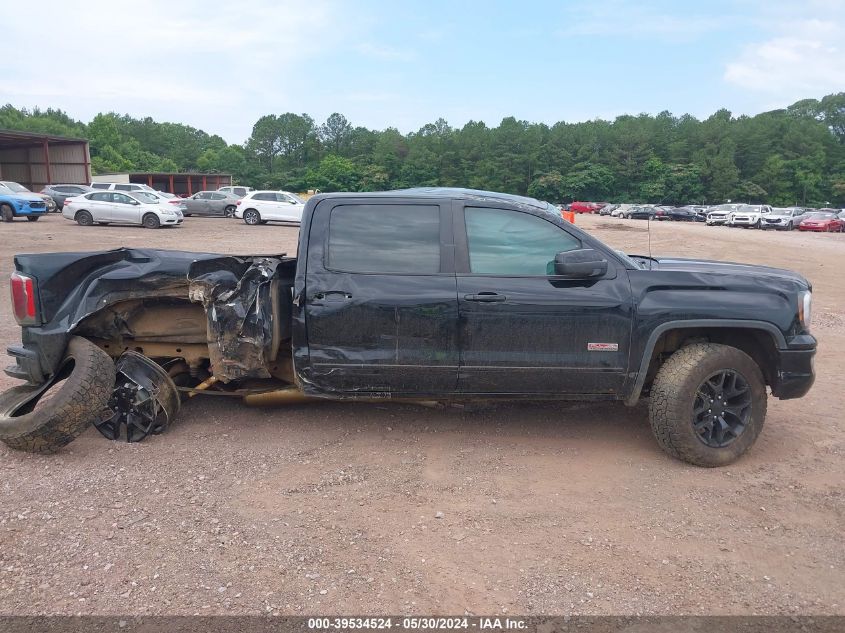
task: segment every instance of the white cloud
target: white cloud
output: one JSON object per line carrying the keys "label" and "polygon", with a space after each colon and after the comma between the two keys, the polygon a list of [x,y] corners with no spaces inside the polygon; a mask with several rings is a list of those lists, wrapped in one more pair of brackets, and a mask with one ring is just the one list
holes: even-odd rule
{"label": "white cloud", "polygon": [[699,36],[720,28],[731,18],[725,15],[717,17],[698,14],[687,14],[676,9],[672,13],[651,8],[641,3],[626,2],[622,0],[594,0],[589,2],[579,3],[569,7],[565,14],[566,25],[556,33],[563,37],[604,37],[615,36],[632,38],[653,37],[660,37],[664,39],[685,39]]}
{"label": "white cloud", "polygon": [[242,0],[236,3],[210,4],[201,0],[154,0],[141,4],[119,0],[88,0],[82,4],[56,0],[38,2],[38,12],[60,26],[49,46],[32,46],[32,5],[13,3],[3,10],[6,49],[25,52],[0,58],[0,76],[4,78],[0,101],[20,106],[60,107],[76,118],[88,120],[98,112],[112,111],[187,123],[235,142],[243,141],[255,119],[268,112],[303,111],[301,86],[310,81],[309,64],[315,59],[328,56],[346,43],[346,33],[355,32],[359,12],[348,12],[339,0]]}
{"label": "white cloud", "polygon": [[785,22],[779,26],[781,32],[768,39],[746,45],[738,59],[727,64],[724,74],[725,81],[749,91],[782,95],[784,103],[811,96],[817,96],[842,90],[845,85],[845,27],[840,21],[820,19],[809,19]]}

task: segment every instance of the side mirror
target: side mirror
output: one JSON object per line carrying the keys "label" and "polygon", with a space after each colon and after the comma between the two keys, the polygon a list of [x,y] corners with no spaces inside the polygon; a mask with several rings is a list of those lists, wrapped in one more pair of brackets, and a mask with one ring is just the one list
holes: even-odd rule
{"label": "side mirror", "polygon": [[607,273],[608,261],[597,251],[593,249],[580,249],[556,254],[554,264],[555,275],[571,279],[585,279],[603,276]]}
{"label": "side mirror", "polygon": [[141,204],[138,201],[133,199],[131,202],[131,204],[135,206],[139,206]]}

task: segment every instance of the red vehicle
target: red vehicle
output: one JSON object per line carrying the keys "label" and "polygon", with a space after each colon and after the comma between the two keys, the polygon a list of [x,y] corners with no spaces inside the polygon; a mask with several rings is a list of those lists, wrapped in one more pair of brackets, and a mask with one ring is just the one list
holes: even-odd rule
{"label": "red vehicle", "polygon": [[570,204],[570,211],[577,213],[595,213],[604,206],[604,204],[591,202],[576,201]]}
{"label": "red vehicle", "polygon": [[810,214],[799,223],[798,227],[799,231],[832,232],[845,232],[845,221],[837,216],[837,214],[830,212],[816,212]]}

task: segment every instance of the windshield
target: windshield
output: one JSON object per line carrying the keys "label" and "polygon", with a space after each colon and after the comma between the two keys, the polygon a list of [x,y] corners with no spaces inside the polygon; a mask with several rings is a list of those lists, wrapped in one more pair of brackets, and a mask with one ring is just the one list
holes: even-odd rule
{"label": "windshield", "polygon": [[761,213],[762,207],[759,205],[741,205],[738,209],[739,212],[750,213]]}
{"label": "windshield", "polygon": [[23,186],[18,183],[9,181],[4,181],[2,184],[7,188],[16,193],[21,193],[30,192],[30,190]]}
{"label": "windshield", "polygon": [[724,205],[719,205],[711,209],[711,211],[721,212],[730,211],[735,211],[738,205],[730,204],[722,204]]}
{"label": "windshield", "polygon": [[795,214],[795,210],[790,208],[776,208],[778,207],[772,209],[772,213],[774,214],[787,216],[791,216]]}
{"label": "windshield", "polygon": [[159,198],[155,195],[151,193],[144,191],[133,192],[133,197],[142,202],[149,204],[158,204]]}
{"label": "windshield", "polygon": [[838,216],[833,213],[813,213],[809,215],[808,219],[816,220],[827,219],[832,219]]}

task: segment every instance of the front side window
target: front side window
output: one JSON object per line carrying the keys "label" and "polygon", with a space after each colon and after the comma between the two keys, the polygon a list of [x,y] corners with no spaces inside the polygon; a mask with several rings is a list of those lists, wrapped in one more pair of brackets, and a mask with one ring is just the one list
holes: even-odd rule
{"label": "front side window", "polygon": [[373,204],[369,205],[339,205],[332,210],[329,228],[328,267],[332,269],[353,272],[427,274],[439,273],[440,269],[440,232],[439,207],[428,205]]}
{"label": "front side window", "polygon": [[469,207],[464,209],[471,273],[523,276],[546,276],[554,274],[554,260],[557,253],[579,249],[581,242],[556,225],[539,217],[526,213],[502,209]]}
{"label": "front side window", "polygon": [[125,194],[117,193],[112,194],[114,203],[125,204],[131,204],[134,200]]}

